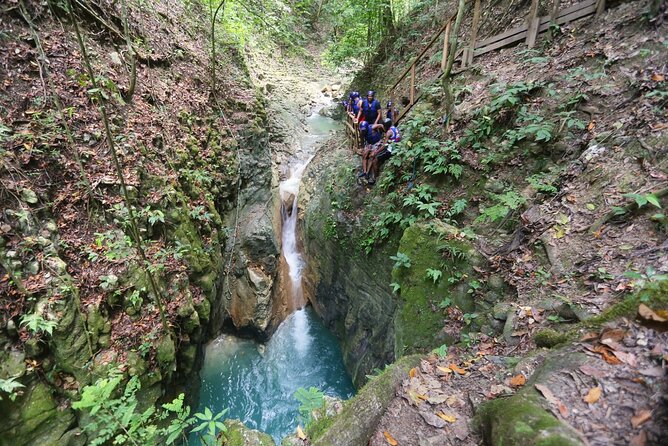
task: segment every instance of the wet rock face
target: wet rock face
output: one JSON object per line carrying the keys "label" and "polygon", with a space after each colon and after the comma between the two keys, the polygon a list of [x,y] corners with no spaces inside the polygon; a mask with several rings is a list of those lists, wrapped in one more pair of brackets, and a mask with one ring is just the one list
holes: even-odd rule
{"label": "wet rock face", "polygon": [[245,214],[244,225],[240,225],[237,257],[230,285],[230,299],[224,301],[232,322],[237,329],[248,329],[262,336],[266,335],[270,328],[273,317],[272,289],[278,269],[279,245],[275,235],[273,222],[268,209],[259,204]]}
{"label": "wet rock face", "polygon": [[394,329],[393,320],[396,308],[396,299],[390,289],[392,263],[388,257],[396,252],[396,246],[376,250],[368,256],[359,253],[356,248],[325,236],[326,215],[330,210],[330,202],[325,190],[336,165],[351,162],[345,153],[328,152],[326,156],[317,156],[306,171],[300,199],[304,204],[304,252],[307,260],[306,287],[315,310],[325,323],[341,339],[344,361],[355,385],[360,386],[374,369],[394,361]]}
{"label": "wet rock face", "polygon": [[16,399],[16,404],[12,404],[7,398],[0,401],[0,411],[3,415],[4,420],[0,428],[0,446],[54,445],[63,446],[71,444],[83,444],[82,440],[74,441],[74,431],[67,432],[71,424],[76,420],[72,409],[61,409],[47,385],[37,382],[27,384],[25,393]]}

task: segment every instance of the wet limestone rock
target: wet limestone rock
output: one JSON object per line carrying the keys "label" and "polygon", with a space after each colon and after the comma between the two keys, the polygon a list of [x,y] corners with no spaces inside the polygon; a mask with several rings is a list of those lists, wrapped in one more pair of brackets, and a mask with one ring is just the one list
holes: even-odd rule
{"label": "wet limestone rock", "polygon": [[[466,283],[451,284],[448,275],[456,273],[472,275],[472,267],[481,264],[479,255],[468,240],[453,226],[438,221],[431,224],[415,224],[407,228],[404,232],[397,251],[407,256],[411,266],[396,266],[392,272],[392,280],[400,285],[400,303],[394,322],[396,337],[394,354],[398,357],[406,353],[432,349],[444,343],[452,344],[458,340],[440,333],[445,317],[443,311],[438,306],[443,299],[448,298],[465,313],[471,313],[477,308]],[[429,269],[441,270],[444,275],[435,282],[426,275]]]}
{"label": "wet limestone rock", "polygon": [[239,235],[237,259],[234,266],[234,273],[230,284],[231,298],[226,303],[226,308],[236,329],[249,329],[263,334],[270,328],[273,315],[272,289],[278,269],[279,244],[276,238],[270,213],[266,207],[256,206],[241,218],[249,223],[239,228]]}
{"label": "wet limestone rock", "polygon": [[[494,446],[536,446],[540,445],[579,446],[583,445],[578,434],[572,427],[563,423],[547,411],[549,403],[536,391],[535,384],[542,384],[557,394],[561,393],[563,385],[561,379],[570,380],[569,371],[575,370],[587,361],[587,357],[582,353],[567,351],[554,351],[534,373],[524,387],[515,396],[508,398],[500,398],[485,403],[477,410],[475,420],[487,444]],[[564,388],[564,392],[568,393],[570,389]]]}
{"label": "wet limestone rock", "polygon": [[377,425],[392,399],[401,380],[407,377],[409,370],[418,364],[420,360],[420,355],[413,355],[402,358],[379,375],[368,382],[357,395],[347,402],[341,413],[327,421],[328,427],[312,437],[313,446],[357,446],[367,444]]}
{"label": "wet limestone rock", "polygon": [[224,421],[227,428],[225,435],[226,439],[225,446],[275,446],[275,443],[272,438],[268,434],[248,428],[240,420],[229,420]]}
{"label": "wet limestone rock", "polygon": [[0,401],[0,411],[3,415],[3,422],[0,426],[0,446],[22,446],[43,445],[66,446],[84,444],[83,438],[78,439],[66,434],[69,428],[76,421],[72,409],[61,409],[53,396],[51,391],[43,382],[27,383],[23,396],[19,396],[13,403],[7,397]]}

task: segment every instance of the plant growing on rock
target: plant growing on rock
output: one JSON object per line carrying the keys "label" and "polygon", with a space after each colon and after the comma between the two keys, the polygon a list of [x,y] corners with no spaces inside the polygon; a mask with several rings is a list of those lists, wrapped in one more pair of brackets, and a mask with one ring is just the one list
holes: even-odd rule
{"label": "plant growing on rock", "polygon": [[14,401],[18,395],[18,390],[26,386],[16,381],[18,377],[11,377],[7,379],[0,378],[0,401],[3,401],[2,393],[6,393],[11,401]]}
{"label": "plant growing on rock", "polygon": [[53,331],[57,326],[57,322],[45,319],[39,312],[36,312],[31,314],[26,314],[22,316],[20,322],[21,326],[26,326],[28,330],[35,334],[44,333],[51,335]]}
{"label": "plant growing on rock", "polygon": [[197,413],[190,417],[190,408],[183,405],[184,393],[169,403],[162,404],[161,409],[156,409],[153,405],[143,411],[138,410],[139,402],[136,395],[142,386],[137,376],[130,378],[121,393],[118,388],[125,378],[117,371],[112,371],[107,378],[98,379],[94,384],[84,387],[81,392],[81,399],[72,403],[74,410],[86,410],[90,417],[90,422],[84,426],[91,445],[103,445],[113,440],[113,444],[148,445],[175,444],[179,439],[184,440],[187,429],[199,422],[193,433],[207,429],[206,437],[201,437],[204,444],[215,444],[208,441],[214,439],[220,431],[225,432],[226,429],[222,419],[227,410],[214,415],[209,408],[205,408],[204,413]]}
{"label": "plant growing on rock", "polygon": [[293,396],[300,402],[299,411],[303,421],[307,426],[312,420],[312,412],[325,406],[324,393],[313,387],[311,387],[307,390],[299,387]]}
{"label": "plant growing on rock", "polygon": [[390,259],[395,261],[394,267],[397,268],[409,268],[411,267],[411,263],[410,258],[406,254],[399,252],[396,253],[398,254],[391,256],[390,255]]}

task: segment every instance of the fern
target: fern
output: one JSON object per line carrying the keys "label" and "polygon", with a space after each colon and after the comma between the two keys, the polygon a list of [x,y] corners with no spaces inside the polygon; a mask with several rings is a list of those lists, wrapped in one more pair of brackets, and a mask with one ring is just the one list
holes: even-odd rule
{"label": "fern", "polygon": [[479,217],[475,221],[476,223],[493,222],[505,218],[509,211],[517,209],[526,202],[526,199],[516,192],[512,190],[508,190],[503,195],[494,195],[493,198],[496,202],[494,205],[484,209]]}
{"label": "fern", "polygon": [[324,393],[320,391],[315,387],[311,387],[307,390],[299,387],[293,396],[300,402],[299,412],[305,425],[307,425],[311,422],[312,416],[312,412],[325,406]]}

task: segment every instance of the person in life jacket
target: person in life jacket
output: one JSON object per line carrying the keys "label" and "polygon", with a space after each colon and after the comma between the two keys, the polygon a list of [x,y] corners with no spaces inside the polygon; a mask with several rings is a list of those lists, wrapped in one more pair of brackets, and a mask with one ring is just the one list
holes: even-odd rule
{"label": "person in life jacket", "polygon": [[367,177],[371,166],[372,156],[383,139],[384,133],[384,127],[380,124],[369,125],[365,120],[360,123],[360,132],[364,141],[364,148],[362,154],[362,172],[357,176],[360,178]]}
{"label": "person in life jacket", "polygon": [[359,114],[360,106],[361,99],[360,98],[359,92],[354,91],[350,93],[349,98],[347,111],[352,119],[356,119],[357,115]]}
{"label": "person in life jacket", "polygon": [[379,124],[381,117],[381,106],[379,101],[375,97],[375,91],[370,90],[367,94],[367,98],[362,102],[360,110],[357,116],[358,121],[363,120],[371,124]]}
{"label": "person in life jacket", "polygon": [[394,106],[392,101],[388,101],[387,104],[385,114],[385,118],[391,120],[393,124],[398,116],[398,114],[396,108]]}
{"label": "person in life jacket", "polygon": [[374,184],[377,177],[378,177],[380,165],[382,163],[391,157],[395,148],[395,144],[401,141],[401,135],[398,128],[392,124],[390,119],[386,118],[380,126],[384,132],[383,142],[377,147],[371,155],[370,169],[371,177],[368,181],[369,184]]}

